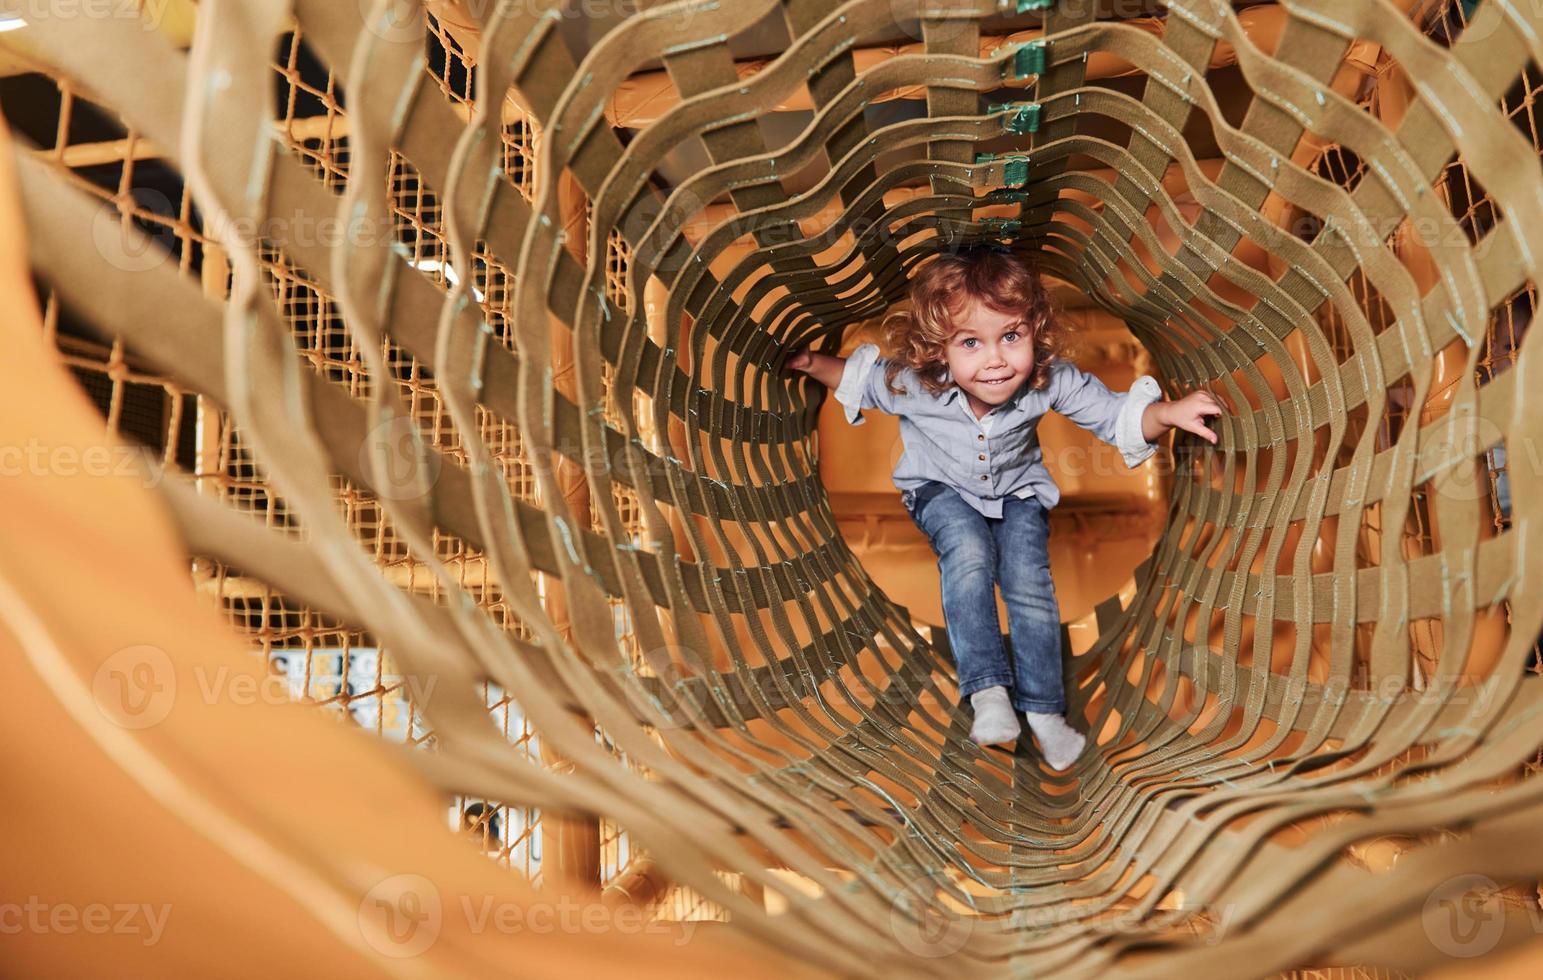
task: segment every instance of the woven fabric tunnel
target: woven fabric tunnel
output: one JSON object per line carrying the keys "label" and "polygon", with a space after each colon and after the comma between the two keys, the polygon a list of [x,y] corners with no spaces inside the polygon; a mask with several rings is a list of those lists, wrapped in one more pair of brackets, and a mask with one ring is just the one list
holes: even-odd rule
{"label": "woven fabric tunnel", "polygon": [[[624,896],[666,882],[714,906],[737,934],[832,973],[867,975],[1245,976],[1321,967],[1415,971],[1531,936],[1543,872],[1539,636],[1543,623],[1542,364],[1527,336],[1543,254],[1543,171],[1534,98],[1543,81],[1543,14],[1534,3],[1289,0],[1272,4],[894,0],[640,1],[571,44],[580,3],[201,0],[185,44],[139,19],[32,17],[16,48],[62,90],[60,134],[74,104],[121,119],[131,161],[157,159],[178,190],[155,202],[56,143],[16,151],[33,270],[57,345],[121,434],[134,435],[136,391],[172,392],[142,430],[168,472],[157,483],[204,596],[311,697],[410,743],[437,789],[497,811],[503,860],[532,856],[516,825],[539,812],[546,858],[598,837],[607,867],[586,873]],[[791,346],[829,350],[905,298],[909,274],[937,252],[981,241],[1005,244],[1130,327],[1171,399],[1203,387],[1225,404],[1216,447],[1176,433],[1165,529],[1128,592],[1102,602],[1091,647],[1066,653],[1070,712],[1094,745],[1069,772],[969,742],[947,641],[878,589],[838,528],[819,474],[821,387],[782,370]],[[1442,918],[1477,880],[1493,886],[1482,943]],[[798,111],[801,127],[773,142],[767,114]]]}

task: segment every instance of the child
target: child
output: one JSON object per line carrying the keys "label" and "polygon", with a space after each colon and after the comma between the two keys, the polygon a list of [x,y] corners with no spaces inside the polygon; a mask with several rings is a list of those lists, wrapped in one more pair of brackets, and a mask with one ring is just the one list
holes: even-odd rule
{"label": "child", "polygon": [[[900,416],[904,451],[892,475],[908,511],[938,554],[946,629],[957,663],[961,704],[967,697],[975,714],[970,737],[981,745],[1013,741],[1022,731],[1014,709],[1023,711],[1049,765],[1058,772],[1071,766],[1083,749],[1086,737],[1068,726],[1062,676],[1059,611],[1050,574],[1048,515],[1061,496],[1042,459],[1036,431],[1039,419],[1052,408],[1119,449],[1132,468],[1156,451],[1155,440],[1175,426],[1218,441],[1202,420],[1223,410],[1208,392],[1196,391],[1175,402],[1163,401],[1156,379],[1143,375],[1128,393],[1118,395],[1062,358],[1060,331],[1037,273],[1009,251],[999,248],[971,248],[934,258],[918,273],[911,286],[911,310],[886,317],[882,332],[894,359],[880,359],[876,345],[864,344],[847,359],[798,349],[786,363],[833,389],[851,424],[862,424],[861,410],[869,407]],[[1005,656],[996,604],[998,584],[1008,611],[1012,658]]]}

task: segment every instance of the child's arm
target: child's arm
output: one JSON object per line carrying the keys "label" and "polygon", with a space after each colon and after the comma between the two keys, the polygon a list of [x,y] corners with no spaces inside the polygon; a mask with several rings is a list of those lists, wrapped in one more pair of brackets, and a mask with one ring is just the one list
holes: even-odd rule
{"label": "child's arm", "polygon": [[1097,378],[1063,360],[1053,370],[1050,388],[1053,409],[1120,450],[1128,467],[1135,467],[1157,451],[1156,440],[1172,428],[1183,428],[1201,435],[1215,445],[1217,436],[1203,424],[1202,416],[1222,414],[1222,408],[1209,393],[1196,391],[1175,402],[1163,401],[1161,390],[1155,379],[1148,375],[1138,378],[1128,393],[1116,394],[1112,392]]}
{"label": "child's arm", "polygon": [[[860,411],[869,408],[876,408],[890,414],[900,414],[907,399],[917,397],[918,388],[913,379],[903,395],[890,390],[886,380],[887,361],[879,356],[879,348],[872,343],[860,345],[848,358],[819,354],[801,348],[790,355],[786,363],[789,368],[808,374],[834,391],[835,398],[842,404],[848,423],[855,425],[865,423]],[[902,371],[900,377],[906,376],[908,372]]]}
{"label": "child's arm", "polygon": [[805,373],[834,391],[840,383],[847,359],[843,357],[829,355],[813,352],[806,348],[799,348],[790,355],[786,362],[787,368]]}

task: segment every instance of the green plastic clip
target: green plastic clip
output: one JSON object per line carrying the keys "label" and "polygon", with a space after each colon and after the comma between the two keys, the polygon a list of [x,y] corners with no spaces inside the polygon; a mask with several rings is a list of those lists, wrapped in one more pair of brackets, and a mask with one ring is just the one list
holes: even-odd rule
{"label": "green plastic clip", "polygon": [[1043,40],[1035,40],[1023,44],[1016,50],[1011,65],[1012,77],[1016,79],[1041,75],[1047,70],[1047,46]]}
{"label": "green plastic clip", "polygon": [[974,161],[976,165],[990,164],[999,161],[1003,163],[1004,184],[1008,187],[1021,187],[1027,182],[1029,170],[1029,157],[1025,155],[1007,155],[999,158],[994,154],[982,153],[977,155]]}
{"label": "green plastic clip", "polygon": [[1055,0],[1016,0],[1016,12],[1020,14],[1026,13],[1037,10],[1047,9],[1055,4]]}
{"label": "green plastic clip", "polygon": [[1037,132],[1040,123],[1041,107],[1039,103],[992,103],[989,108],[989,115],[1012,111],[1004,123],[1009,132],[1020,134]]}
{"label": "green plastic clip", "polygon": [[1026,155],[1009,159],[1004,166],[1004,185],[1011,187],[1021,187],[1027,183],[1029,174],[1029,159]]}

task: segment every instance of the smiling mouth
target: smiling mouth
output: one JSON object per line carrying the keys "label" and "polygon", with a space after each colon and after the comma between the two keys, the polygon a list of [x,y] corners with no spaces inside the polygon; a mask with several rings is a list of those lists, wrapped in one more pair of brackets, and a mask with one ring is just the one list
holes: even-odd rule
{"label": "smiling mouth", "polygon": [[1013,379],[1009,378],[1003,378],[983,381],[980,383],[991,386],[996,386],[1004,384]]}

